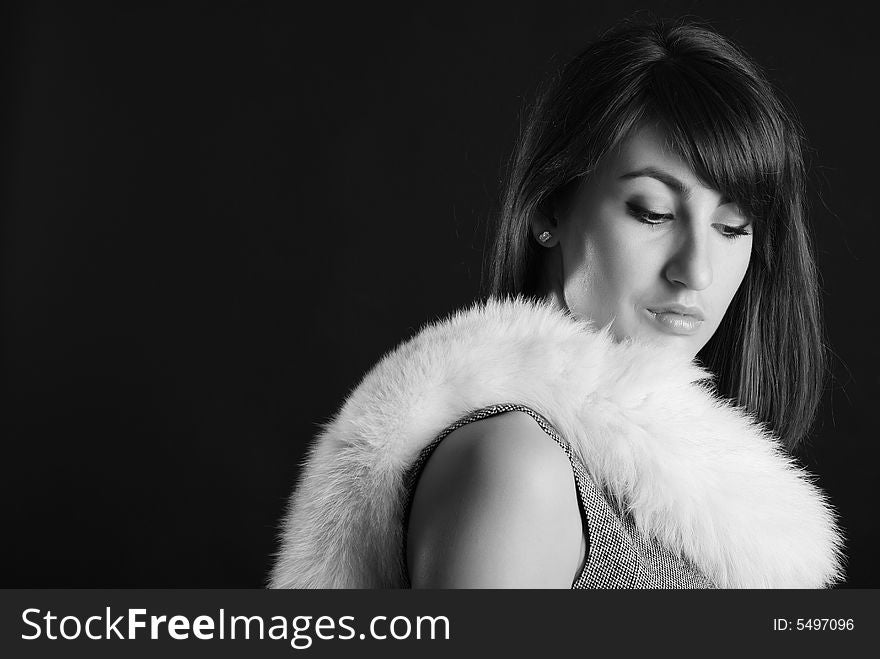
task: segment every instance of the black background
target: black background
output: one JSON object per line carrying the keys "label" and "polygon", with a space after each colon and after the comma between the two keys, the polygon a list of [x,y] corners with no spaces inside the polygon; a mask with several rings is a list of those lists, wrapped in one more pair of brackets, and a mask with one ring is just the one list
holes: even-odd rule
{"label": "black background", "polygon": [[649,6],[659,16],[697,15],[746,47],[797,106],[812,146],[811,196],[833,368],[816,433],[803,457],[839,509],[849,540],[849,587],[877,586],[876,433],[869,408],[878,398],[878,361],[875,324],[877,245],[876,19],[857,5],[759,2],[543,2],[390,6],[328,3],[320,10],[293,3],[29,3],[6,7],[2,23],[3,70],[2,313],[4,560],[3,586],[260,586],[267,575],[279,520],[306,443],[378,356],[428,321],[470,302],[478,293],[489,219],[496,210],[500,175],[517,131],[520,109],[543,77],[616,20]]}

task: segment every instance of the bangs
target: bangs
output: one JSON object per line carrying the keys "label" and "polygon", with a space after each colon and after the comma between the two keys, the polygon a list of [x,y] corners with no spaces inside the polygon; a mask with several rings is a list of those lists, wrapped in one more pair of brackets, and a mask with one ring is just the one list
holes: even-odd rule
{"label": "bangs", "polygon": [[[666,128],[670,147],[682,157],[704,183],[735,203],[757,228],[769,220],[776,211],[775,204],[781,190],[787,189],[792,163],[799,162],[800,155],[791,153],[793,144],[786,130],[785,110],[767,99],[773,96],[754,87],[754,79],[746,79],[741,72],[712,70],[703,72],[693,63],[681,64],[673,58],[653,66],[640,104],[643,115],[657,121]],[[705,67],[715,64],[702,62]]]}

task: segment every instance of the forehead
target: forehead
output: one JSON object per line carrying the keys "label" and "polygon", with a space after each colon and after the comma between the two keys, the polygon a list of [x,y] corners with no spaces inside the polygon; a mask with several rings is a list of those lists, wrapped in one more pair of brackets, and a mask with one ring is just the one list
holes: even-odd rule
{"label": "forehead", "polygon": [[711,186],[699,178],[687,161],[672,146],[665,129],[659,126],[648,124],[636,129],[609,152],[600,164],[601,178],[617,180],[627,176],[641,172],[647,172],[660,175],[666,174],[670,178],[680,182],[688,189],[702,188],[706,190],[712,190]]}

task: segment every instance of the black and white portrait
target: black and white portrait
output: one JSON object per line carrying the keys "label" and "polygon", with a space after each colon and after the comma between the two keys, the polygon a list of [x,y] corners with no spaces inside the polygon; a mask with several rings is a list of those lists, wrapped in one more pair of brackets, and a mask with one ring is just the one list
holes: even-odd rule
{"label": "black and white portrait", "polygon": [[6,8],[2,295],[5,413],[8,587],[545,588],[865,588],[879,586],[873,469],[878,459],[870,407],[879,393],[872,313],[877,226],[872,202],[876,55],[871,22],[857,4],[820,9],[720,2],[538,2],[389,7],[370,3],[303,7],[289,3],[82,6],[45,0]]}

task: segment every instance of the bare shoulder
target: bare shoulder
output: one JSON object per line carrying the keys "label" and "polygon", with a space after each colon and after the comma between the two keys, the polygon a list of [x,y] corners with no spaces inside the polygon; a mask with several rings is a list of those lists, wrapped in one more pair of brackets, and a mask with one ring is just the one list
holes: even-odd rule
{"label": "bare shoulder", "polygon": [[563,449],[541,429],[535,420],[524,412],[509,412],[467,424],[444,437],[424,467],[413,497],[408,534],[408,563],[412,586],[442,588],[512,587],[570,587],[583,553],[583,532],[571,465]]}

